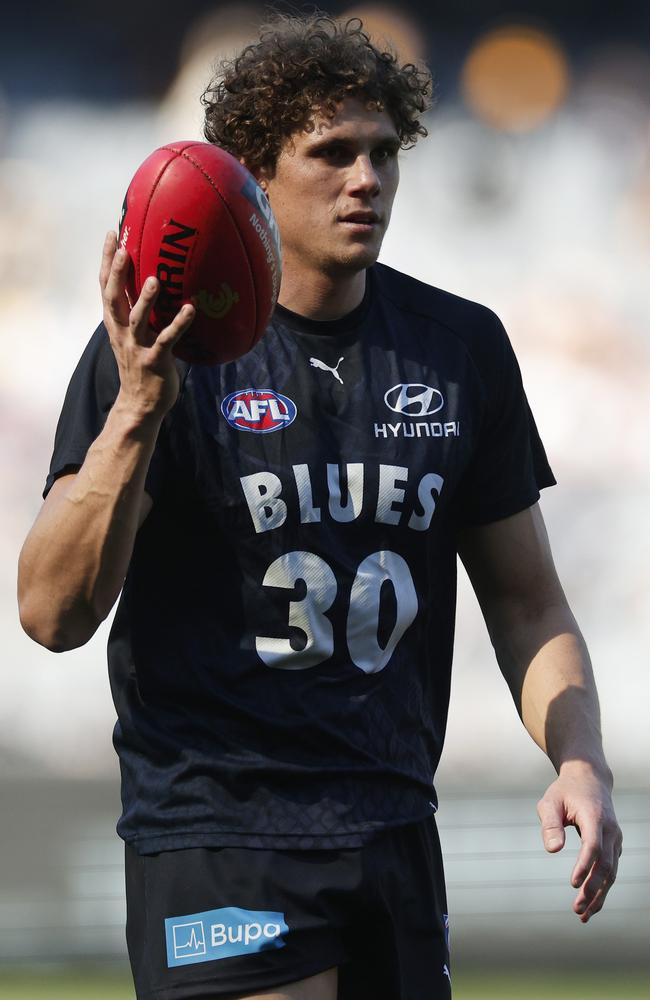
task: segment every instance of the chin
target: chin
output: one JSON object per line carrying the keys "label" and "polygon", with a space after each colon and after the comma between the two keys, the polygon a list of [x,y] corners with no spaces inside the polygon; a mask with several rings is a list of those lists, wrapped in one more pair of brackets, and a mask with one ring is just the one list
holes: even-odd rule
{"label": "chin", "polygon": [[380,248],[376,247],[360,246],[351,249],[347,253],[343,254],[337,263],[340,269],[348,272],[352,271],[357,272],[368,268],[375,264],[378,258]]}

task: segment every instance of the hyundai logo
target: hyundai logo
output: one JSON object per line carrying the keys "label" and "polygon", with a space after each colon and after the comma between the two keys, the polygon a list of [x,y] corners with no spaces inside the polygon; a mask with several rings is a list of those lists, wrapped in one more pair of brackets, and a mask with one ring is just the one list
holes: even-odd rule
{"label": "hyundai logo", "polygon": [[392,411],[412,417],[424,417],[438,412],[444,406],[444,399],[441,392],[433,387],[419,384],[399,384],[394,386],[385,393],[384,400],[386,404]]}

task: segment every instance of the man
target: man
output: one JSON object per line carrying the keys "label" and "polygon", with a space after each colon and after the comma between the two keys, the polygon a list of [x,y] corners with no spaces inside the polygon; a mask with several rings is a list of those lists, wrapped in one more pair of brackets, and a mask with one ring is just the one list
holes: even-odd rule
{"label": "man", "polygon": [[[57,651],[85,643],[123,590],[109,644],[111,684],[119,717],[114,740],[121,761],[124,810],[117,829],[126,842],[127,936],[138,998],[264,997],[268,1000],[436,1000],[450,995],[446,904],[431,782],[442,748],[449,692],[457,550],[469,570],[505,677],[526,727],[559,772],[539,805],[545,847],[554,852],[563,846],[565,825],[577,825],[583,842],[572,876],[576,911],[584,923],[601,907],[615,874],[622,841],[611,803],[611,777],[602,750],[597,699],[587,653],[558,581],[537,502],[540,488],[553,482],[506,335],[492,312],[376,264],[398,182],[398,151],[421,135],[430,79],[375,49],[356,21],[342,26],[318,16],[279,19],[235,60],[206,95],[206,137],[231,150],[251,168],[270,200],[282,236],[284,269],[278,309],[263,340],[244,359],[211,369],[177,364],[170,351],[193,319],[190,305],[157,337],[146,322],[159,287],[151,278],[131,310],[124,291],[129,262],[111,232],[105,243],[101,274],[105,316],[75,372],[61,418],[43,507],[22,552],[19,589],[22,625],[38,641]],[[290,399],[292,418],[268,433],[232,417],[228,400],[251,387]]]}

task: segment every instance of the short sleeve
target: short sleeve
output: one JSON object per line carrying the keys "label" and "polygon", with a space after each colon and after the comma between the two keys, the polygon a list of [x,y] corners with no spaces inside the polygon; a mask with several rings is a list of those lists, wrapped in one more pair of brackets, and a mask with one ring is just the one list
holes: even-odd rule
{"label": "short sleeve", "polygon": [[[83,463],[88,450],[103,428],[108,414],[116,399],[120,384],[117,365],[105,326],[101,323],[93,334],[80,359],[69,383],[56,431],[52,457],[43,493],[45,498],[56,479],[65,473],[77,471]],[[157,446],[148,471],[145,489],[154,499],[159,490],[162,477],[162,448]]]}
{"label": "short sleeve", "polygon": [[483,412],[475,450],[461,486],[460,504],[462,523],[487,523],[510,516],[535,504],[539,499],[541,489],[556,484],[524,390],[520,369],[506,332],[498,318],[492,314],[494,321],[493,336],[490,340],[489,350],[478,364],[483,390]]}

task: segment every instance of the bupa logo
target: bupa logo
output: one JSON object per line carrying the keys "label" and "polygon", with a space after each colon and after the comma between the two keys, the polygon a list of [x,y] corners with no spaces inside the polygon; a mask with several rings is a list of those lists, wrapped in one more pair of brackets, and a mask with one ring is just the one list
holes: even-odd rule
{"label": "bupa logo", "polygon": [[205,928],[202,921],[190,921],[179,923],[173,923],[172,928],[173,957],[176,963],[206,955],[206,947]]}
{"label": "bupa logo", "polygon": [[444,398],[439,390],[423,384],[399,384],[394,386],[385,393],[384,400],[387,406],[394,412],[415,418],[419,418],[433,414],[439,411],[444,406]]}
{"label": "bupa logo", "polygon": [[272,911],[253,911],[235,907],[227,907],[179,917],[165,918],[165,930],[168,968],[285,947],[284,937],[289,929],[283,913]]}
{"label": "bupa logo", "polygon": [[254,433],[268,433],[285,428],[295,420],[297,413],[297,407],[291,399],[270,389],[256,389],[250,388],[232,393],[223,400],[221,406],[222,414],[233,428]]}

